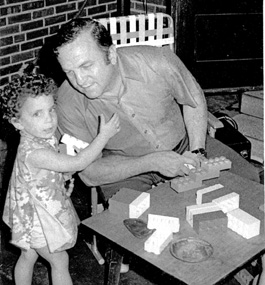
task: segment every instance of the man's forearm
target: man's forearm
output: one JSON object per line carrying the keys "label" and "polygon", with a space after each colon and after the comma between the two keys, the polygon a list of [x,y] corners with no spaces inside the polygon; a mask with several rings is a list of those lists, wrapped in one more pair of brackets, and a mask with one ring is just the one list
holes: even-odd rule
{"label": "man's forearm", "polygon": [[104,157],[97,160],[90,165],[84,170],[79,174],[84,183],[88,185],[93,185],[93,186],[116,182],[127,178],[133,176],[146,172],[151,171],[151,166],[147,156],[137,157],[126,157],[122,156],[110,155],[111,156]]}
{"label": "man's forearm", "polygon": [[207,108],[203,98],[200,98],[200,101],[197,107],[193,108],[189,106],[185,106],[183,107],[184,115],[184,119],[188,134],[189,138],[190,146],[191,150],[199,148],[205,148],[206,135],[207,131]]}

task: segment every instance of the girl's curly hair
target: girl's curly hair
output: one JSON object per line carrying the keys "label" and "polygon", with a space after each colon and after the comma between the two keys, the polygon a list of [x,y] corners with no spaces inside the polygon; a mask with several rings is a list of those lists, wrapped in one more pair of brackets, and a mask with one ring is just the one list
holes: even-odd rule
{"label": "girl's curly hair", "polygon": [[2,114],[2,117],[10,122],[11,118],[15,117],[19,118],[20,114],[20,110],[23,105],[25,101],[28,97],[36,97],[44,94],[46,95],[55,94],[57,90],[57,86],[53,79],[48,78],[41,74],[32,73],[28,73],[22,75],[6,85],[5,85],[3,89],[0,89],[0,110]]}

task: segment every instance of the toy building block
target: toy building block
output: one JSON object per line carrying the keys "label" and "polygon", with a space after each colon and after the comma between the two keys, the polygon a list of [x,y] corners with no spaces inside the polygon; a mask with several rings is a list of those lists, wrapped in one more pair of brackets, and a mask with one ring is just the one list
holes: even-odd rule
{"label": "toy building block", "polygon": [[147,192],[142,193],[138,191],[131,189],[125,188],[121,188],[116,194],[109,199],[109,210],[110,212],[118,215],[125,219],[130,218],[137,218],[143,214],[150,206],[150,193],[145,193]]}
{"label": "toy building block", "polygon": [[180,225],[179,220],[179,218],[175,217],[164,216],[151,214],[148,214],[148,220],[147,227],[150,229],[158,229],[167,228],[171,229],[172,232],[175,233],[179,232]]}
{"label": "toy building block", "polygon": [[78,139],[74,137],[67,134],[64,134],[61,139],[61,142],[65,144],[66,144],[66,150],[68,155],[69,155],[75,156],[76,154],[74,146],[75,147],[79,149],[82,149],[88,146],[89,145],[88,143]]}
{"label": "toy building block", "polygon": [[249,214],[241,209],[240,210],[239,208],[234,210],[227,213],[228,221],[228,228],[229,228],[237,233],[247,239],[251,238],[260,234],[260,220]]}
{"label": "toy building block", "polygon": [[239,194],[233,192],[223,196],[216,199],[213,199],[212,202],[218,205],[224,213],[226,213],[235,209],[239,208]]}
{"label": "toy building block", "polygon": [[150,206],[150,194],[145,192],[143,192],[129,205],[129,218],[137,218],[143,214]]}
{"label": "toy building block", "polygon": [[216,204],[212,202],[210,203],[206,203],[199,205],[191,205],[186,207],[186,219],[189,224],[193,227],[193,216],[199,214],[210,212],[220,211],[221,210],[219,206]]}
{"label": "toy building block", "polygon": [[178,193],[187,191],[192,189],[197,188],[202,186],[202,180],[198,179],[195,180],[195,179],[188,176],[184,176],[184,177],[175,178],[171,180],[170,185],[170,187]]}
{"label": "toy building block", "polygon": [[201,230],[203,232],[206,230],[213,230],[218,227],[218,228],[227,229],[227,225],[228,219],[226,214],[224,214],[220,209],[219,211],[203,213],[194,215],[193,218],[193,228],[198,234]]}
{"label": "toy building block", "polygon": [[171,230],[171,229],[162,228],[157,230],[145,241],[144,246],[144,250],[148,252],[153,253],[157,255],[159,255],[165,248],[173,239],[173,234]]}
{"label": "toy building block", "polygon": [[232,164],[231,161],[223,156],[220,156],[222,157],[211,158],[207,160],[204,160],[201,165],[202,168],[211,169],[211,170],[215,169],[220,171],[228,169],[231,169]]}
{"label": "toy building block", "polygon": [[220,173],[221,172],[217,169],[213,169],[209,167],[209,169],[200,167],[200,168],[195,169],[191,169],[189,173],[189,177],[196,181],[202,181],[219,177]]}
{"label": "toy building block", "polygon": [[211,186],[201,189],[196,192],[196,203],[197,205],[202,204],[202,195],[219,189],[223,188],[224,186],[220,184],[216,184],[212,186]]}

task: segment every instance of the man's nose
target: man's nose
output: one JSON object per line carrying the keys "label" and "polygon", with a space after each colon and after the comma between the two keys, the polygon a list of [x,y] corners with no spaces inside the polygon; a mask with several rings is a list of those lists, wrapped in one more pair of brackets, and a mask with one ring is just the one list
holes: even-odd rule
{"label": "man's nose", "polygon": [[79,72],[75,73],[75,75],[77,84],[81,86],[84,85],[86,79],[86,75],[82,72]]}

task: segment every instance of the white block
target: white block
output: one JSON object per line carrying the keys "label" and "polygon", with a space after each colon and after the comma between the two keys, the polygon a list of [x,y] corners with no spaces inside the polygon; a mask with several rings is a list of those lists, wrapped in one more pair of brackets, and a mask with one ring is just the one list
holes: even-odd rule
{"label": "white block", "polygon": [[196,204],[198,205],[202,204],[202,195],[219,189],[223,188],[224,186],[220,184],[216,184],[212,186],[211,186],[201,189],[196,192]]}
{"label": "white block", "polygon": [[227,213],[228,221],[228,228],[236,232],[240,235],[247,239],[251,238],[260,234],[260,220],[239,208],[234,210]]}
{"label": "white block", "polygon": [[239,208],[239,194],[233,192],[229,194],[228,194],[216,199],[212,200],[212,202],[218,205],[224,213],[226,213],[235,209]]}
{"label": "white block", "polygon": [[179,232],[180,225],[179,220],[179,218],[175,217],[164,216],[151,214],[148,214],[148,220],[147,227],[150,229],[157,229],[166,228],[170,229],[173,233],[175,233]]}
{"label": "white block", "polygon": [[70,155],[75,156],[76,154],[74,146],[75,147],[79,149],[82,149],[88,146],[89,145],[88,143],[78,139],[74,137],[69,135],[70,134],[64,134],[61,139],[61,142],[65,144],[66,144],[67,154]]}
{"label": "white block", "polygon": [[129,218],[137,218],[143,214],[150,206],[150,193],[147,193],[143,192],[132,202],[130,203],[129,208]]}
{"label": "white block", "polygon": [[173,234],[171,230],[163,228],[164,229],[158,229],[145,241],[144,246],[144,250],[148,252],[153,253],[157,255],[159,255],[172,240],[173,238]]}
{"label": "white block", "polygon": [[186,219],[189,224],[193,227],[193,216],[197,214],[199,214],[211,212],[219,211],[221,210],[219,206],[216,204],[212,202],[210,203],[206,203],[199,205],[191,205],[186,207]]}

